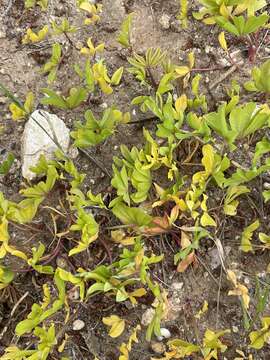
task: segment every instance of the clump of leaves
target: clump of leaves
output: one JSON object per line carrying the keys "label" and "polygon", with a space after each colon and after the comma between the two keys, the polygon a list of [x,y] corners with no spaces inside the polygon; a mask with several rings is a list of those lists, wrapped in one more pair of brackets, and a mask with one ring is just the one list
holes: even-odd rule
{"label": "clump of leaves", "polygon": [[27,360],[40,359],[46,360],[54,346],[57,345],[57,341],[55,331],[55,325],[52,323],[48,330],[44,327],[36,327],[33,333],[36,338],[37,336],[37,342],[38,344],[36,349],[32,350],[27,349],[22,350],[16,346],[10,346],[5,349],[5,354],[0,358],[3,360],[10,360],[17,359],[15,360],[23,359]]}
{"label": "clump of leaves", "polygon": [[227,349],[227,345],[224,344],[221,339],[225,334],[230,333],[230,330],[224,330],[215,332],[207,328],[204,335],[203,342],[201,345],[194,344],[180,339],[174,339],[167,342],[170,351],[165,353],[165,357],[159,358],[160,359],[155,358],[151,358],[151,360],[166,360],[184,358],[187,356],[191,356],[197,353],[201,353],[204,359],[208,360],[212,359],[218,359],[219,353],[224,353]]}
{"label": "clump of leaves", "polygon": [[263,317],[261,320],[262,326],[259,330],[253,331],[249,334],[250,342],[250,347],[254,348],[255,349],[259,349],[263,348],[264,344],[268,341],[270,334],[270,317]]}
{"label": "clump of leaves", "polygon": [[23,105],[20,102],[16,101],[17,102],[12,102],[9,106],[9,111],[10,109],[12,115],[12,119],[16,121],[25,119],[28,116],[33,112],[34,108],[34,102],[35,98],[33,93],[31,92],[30,92],[26,95],[26,99]]}
{"label": "clump of leaves", "polygon": [[53,30],[53,34],[58,35],[63,34],[72,33],[76,32],[77,28],[71,25],[70,24],[67,18],[64,18],[60,24],[59,25],[54,21],[51,22],[51,25]]}
{"label": "clump of leaves", "polygon": [[56,43],[52,45],[52,53],[51,57],[47,63],[44,66],[42,70],[42,71],[44,74],[48,74],[47,82],[50,84],[51,84],[55,81],[57,74],[57,70],[59,65],[61,61],[62,52],[62,48],[60,44],[58,43]]}
{"label": "clump of leaves", "polygon": [[102,119],[98,120],[96,119],[91,110],[87,110],[84,115],[86,121],[85,125],[79,122],[75,123],[75,130],[71,132],[71,136],[75,139],[75,146],[83,148],[94,146],[101,143],[114,133],[117,124],[123,122],[123,123],[127,121],[129,117],[128,114],[124,114],[120,111],[114,108],[110,108],[105,110],[103,114]]}
{"label": "clump of leaves", "polygon": [[112,315],[108,317],[104,317],[102,320],[105,325],[110,326],[109,336],[113,338],[119,337],[123,332],[125,328],[125,321],[118,316],[116,315]]}
{"label": "clump of leaves", "polygon": [[265,61],[260,67],[254,67],[251,72],[252,80],[245,83],[244,86],[246,90],[256,92],[264,92],[262,93],[270,94],[270,82],[269,78],[270,70],[270,60]]}
{"label": "clump of leaves", "polygon": [[15,276],[15,273],[11,270],[8,268],[4,266],[0,265],[0,290],[1,290],[7,287],[13,280]]}
{"label": "clump of leaves", "polygon": [[136,77],[136,79],[143,83],[147,83],[147,77],[152,85],[156,86],[156,82],[151,71],[154,67],[160,66],[165,59],[166,55],[166,52],[164,52],[159,48],[155,49],[150,47],[146,52],[144,57],[135,53],[133,57],[128,58],[128,62],[133,66],[127,70],[131,73]]}
{"label": "clump of leaves", "polygon": [[85,62],[85,67],[84,71],[77,65],[75,65],[75,70],[81,79],[85,81],[85,85],[90,92],[95,92],[97,84],[101,90],[104,94],[109,95],[113,92],[112,86],[116,86],[120,84],[124,69],[123,67],[118,68],[113,74],[110,79],[107,68],[103,60],[101,60],[92,65],[89,59]]}
{"label": "clump of leaves", "polygon": [[86,11],[87,17],[84,21],[84,24],[87,25],[95,24],[95,23],[100,21],[100,18],[99,13],[103,12],[102,11],[102,5],[100,4],[96,4],[98,5],[91,4],[87,1],[83,1],[79,3],[79,8],[82,10]]}
{"label": "clump of leaves", "polygon": [[187,23],[188,7],[188,0],[180,0],[180,12],[178,16],[177,17],[178,20],[180,20],[183,28],[187,28]]}
{"label": "clump of leaves", "polygon": [[41,89],[46,96],[40,100],[43,105],[50,105],[65,110],[69,109],[73,109],[81,105],[87,98],[88,92],[85,88],[81,87],[76,87],[78,88],[73,87],[75,88],[71,88],[69,92],[69,96],[66,97],[61,95],[58,95],[54,90],[46,88]]}
{"label": "clump of leaves", "polygon": [[48,6],[49,0],[25,0],[24,5],[26,9],[32,8],[36,6],[37,5],[39,5],[44,12],[46,10]]}
{"label": "clump of leaves", "polygon": [[132,22],[133,13],[129,13],[123,22],[121,26],[121,30],[119,36],[118,34],[117,40],[123,47],[127,48],[131,47],[130,40],[130,30]]}
{"label": "clump of leaves", "polygon": [[43,28],[36,33],[31,28],[27,29],[26,34],[23,38],[22,41],[23,44],[36,43],[41,41],[45,39],[48,34],[49,30],[49,28],[46,24]]}
{"label": "clump of leaves", "polygon": [[4,176],[7,175],[11,167],[15,160],[15,157],[13,153],[8,153],[8,154],[5,160],[0,163],[0,176]]}
{"label": "clump of leaves", "polygon": [[96,46],[94,46],[94,45],[91,38],[88,38],[87,42],[87,46],[89,47],[82,47],[80,51],[80,53],[87,56],[94,57],[97,53],[102,52],[103,52],[104,48],[105,48],[105,44],[103,43],[101,43]]}
{"label": "clump of leaves", "polygon": [[269,122],[270,116],[270,111],[267,105],[258,106],[256,103],[252,102],[246,104],[229,109],[225,103],[219,107],[217,112],[213,112],[203,116],[208,126],[215,131],[226,140],[232,150],[234,150],[236,147],[234,143],[236,139],[242,138],[251,135],[259,129],[263,127]]}
{"label": "clump of leaves", "polygon": [[242,234],[241,239],[241,244],[240,249],[244,252],[251,252],[253,251],[253,247],[251,241],[254,231],[258,229],[260,225],[260,222],[257,220],[245,228]]}

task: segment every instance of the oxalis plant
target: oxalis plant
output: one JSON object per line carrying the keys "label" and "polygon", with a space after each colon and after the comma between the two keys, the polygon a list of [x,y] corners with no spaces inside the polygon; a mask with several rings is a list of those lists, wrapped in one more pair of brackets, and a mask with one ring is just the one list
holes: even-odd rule
{"label": "oxalis plant", "polygon": [[[106,44],[86,38],[82,47],[75,45],[72,35],[78,30],[65,19],[59,24],[44,25],[39,31],[27,30],[23,40],[25,44],[56,36],[65,38],[70,46],[66,51],[59,41],[52,44],[52,55],[40,71],[47,76],[48,87],[41,90],[44,97],[35,99],[33,93],[26,94],[22,102],[0,83],[0,88],[10,101],[9,107],[14,121],[26,121],[37,103],[58,109],[63,114],[70,111],[75,119],[71,135],[73,146],[84,150],[105,144],[121,128],[145,122],[131,119],[129,107],[134,107],[153,121],[151,128],[144,127],[142,131],[142,145],[130,147],[121,144],[119,154],[113,158],[111,180],[112,196],[108,202],[104,193],[94,193],[94,188],[85,190],[85,174],[81,173],[73,161],[58,148],[52,161],[42,156],[32,170],[40,179],[22,187],[15,202],[0,192],[0,289],[3,296],[10,297],[21,275],[34,273],[44,280],[39,298],[31,304],[27,314],[19,318],[14,330],[18,341],[6,347],[0,359],[33,360],[55,358],[65,360],[70,338],[70,324],[75,319],[71,309],[75,308],[75,315],[95,297],[104,298],[116,305],[99,322],[113,339],[128,332],[128,339],[119,346],[119,360],[127,360],[138,340],[138,334],[143,331],[148,342],[162,335],[160,328],[166,321],[171,310],[170,297],[163,284],[155,275],[156,268],[164,262],[164,253],[154,254],[149,243],[165,238],[178,247],[170,253],[176,272],[183,273],[196,263],[202,240],[207,239],[216,243],[220,232],[220,216],[224,219],[237,216],[242,201],[252,193],[250,182],[270,171],[270,140],[264,135],[270,124],[270,111],[267,101],[269,91],[268,76],[269,61],[253,69],[250,81],[244,85],[247,90],[265,94],[266,102],[244,101],[239,84],[233,84],[227,95],[227,101],[211,107],[201,88],[202,75],[197,73],[195,56],[191,52],[184,63],[172,63],[169,54],[158,48],[149,48],[142,54],[133,53],[130,38],[133,14],[128,14],[117,35],[117,41],[130,52],[125,68],[112,69],[102,57]],[[252,35],[266,25],[269,17],[265,14],[257,15],[256,11],[264,9],[265,1],[200,1],[202,8],[196,17],[209,24],[217,24],[226,30],[251,42],[257,38]],[[257,285],[257,314],[252,320],[250,311],[252,299],[247,288],[236,273],[222,264],[228,283],[228,296],[234,296],[239,302],[247,335],[248,348],[239,351],[237,359],[245,359],[249,348],[260,349],[268,342],[270,321],[264,312],[269,292],[268,288]],[[219,359],[229,346],[230,329],[207,329],[194,341],[178,338],[170,339],[160,359],[176,359],[199,355],[203,359]],[[140,85],[142,93],[122,110],[113,105],[98,113],[90,108],[93,97],[112,95],[128,71]],[[253,243],[257,235],[263,251],[269,251],[269,237],[257,218],[243,227],[239,242],[239,252],[254,253],[256,249]],[[49,87],[57,83],[57,74],[64,59],[72,50],[81,58],[84,65],[70,64],[77,82],[64,94]],[[117,313],[119,304],[124,304],[136,309],[144,299],[151,299],[150,309],[152,315],[145,329],[138,323],[128,327],[129,321]],[[89,27],[99,22],[103,7],[80,0],[76,5],[85,18],[82,26]],[[235,162],[234,156],[238,146],[244,142],[249,145],[255,136],[257,140],[255,147],[250,146],[251,156],[249,166],[245,167]],[[25,248],[11,236],[15,225],[26,231],[30,228],[43,236],[34,236]],[[95,266],[82,260],[98,246],[104,246],[107,259]],[[35,221],[39,217],[50,219],[53,230],[51,234],[37,228]],[[0,175],[7,176],[15,157],[11,154],[0,164]],[[188,1],[180,1],[181,9],[179,18],[186,27]],[[68,262],[80,265],[67,267],[54,260],[59,256],[66,258]],[[26,9],[38,5],[46,10],[47,2],[25,2]],[[209,309],[206,301],[195,318],[198,322]],[[260,196],[265,205],[270,199],[270,191],[266,189]],[[223,195],[217,203],[211,194],[214,188]],[[109,217],[113,219],[115,226],[104,225]],[[183,157],[179,149],[188,145],[188,150]],[[111,247],[118,249],[112,258]],[[111,241],[104,245],[104,235]],[[98,360],[100,354],[92,353]],[[186,167],[190,169],[187,176]]]}
{"label": "oxalis plant", "polygon": [[263,0],[256,0],[252,1],[248,0],[197,0],[201,5],[199,12],[193,12],[193,16],[198,20],[202,20],[205,24],[212,25],[216,24],[221,28],[234,35],[239,38],[240,41],[244,41],[248,47],[249,57],[250,61],[254,61],[260,43],[259,36],[261,31],[268,26],[269,15],[262,10],[267,6],[267,2]]}

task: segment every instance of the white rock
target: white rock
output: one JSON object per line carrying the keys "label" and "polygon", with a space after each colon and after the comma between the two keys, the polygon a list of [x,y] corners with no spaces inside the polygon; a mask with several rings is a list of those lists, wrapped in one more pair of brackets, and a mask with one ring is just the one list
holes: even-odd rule
{"label": "white rock", "polygon": [[58,117],[43,110],[36,110],[31,115],[25,126],[22,138],[22,174],[25,179],[32,180],[36,175],[29,168],[36,165],[39,159],[40,155],[44,155],[49,160],[54,157],[54,153],[58,148],[54,141],[51,139],[55,138],[64,152],[67,152],[70,140],[69,131],[64,122]]}
{"label": "white rock", "polygon": [[270,183],[266,182],[263,184],[264,189],[266,190],[270,190]]}
{"label": "white rock", "polygon": [[163,29],[166,30],[170,28],[170,16],[166,14],[163,14],[159,20],[159,22]]}
{"label": "white rock", "polygon": [[169,339],[171,336],[171,335],[170,331],[166,328],[160,328],[160,330],[161,336],[157,336],[157,340],[160,341],[162,341],[165,337],[165,339]]}
{"label": "white rock", "polygon": [[74,321],[72,327],[73,330],[76,331],[82,330],[85,326],[85,322],[79,319],[78,319]]}
{"label": "white rock", "polygon": [[184,284],[183,282],[174,282],[173,284],[172,282],[171,288],[174,290],[178,291],[182,289]]}

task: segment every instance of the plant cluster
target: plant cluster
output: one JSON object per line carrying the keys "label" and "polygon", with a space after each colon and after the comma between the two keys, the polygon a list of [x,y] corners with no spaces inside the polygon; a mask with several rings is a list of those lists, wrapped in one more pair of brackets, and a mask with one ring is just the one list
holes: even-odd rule
{"label": "plant cluster", "polygon": [[[93,297],[102,295],[118,303],[127,302],[134,308],[149,293],[153,299],[153,316],[146,330],[146,340],[161,335],[160,326],[169,310],[167,294],[162,285],[153,278],[152,269],[163,261],[164,254],[156,255],[145,246],[150,239],[165,236],[178,242],[178,251],[172,255],[177,272],[184,272],[194,263],[202,241],[207,238],[217,242],[221,220],[214,209],[219,208],[219,215],[224,218],[237,216],[241,202],[252,190],[251,181],[270,171],[270,142],[263,132],[270,127],[270,110],[267,100],[270,88],[269,61],[252,70],[251,80],[243,86],[248,91],[263,93],[265,101],[261,103],[253,101],[245,102],[241,96],[242,88],[234,83],[228,93],[227,100],[211,109],[206,93],[202,93],[200,85],[202,74],[193,75],[196,61],[194,54],[189,53],[187,64],[172,63],[167,53],[158,48],[150,48],[143,55],[133,52],[130,36],[133,14],[129,14],[122,25],[116,40],[130,52],[126,69],[121,67],[112,72],[102,57],[106,44],[94,44],[91,38],[86,39],[85,46],[77,48],[71,37],[78,29],[64,19],[61,24],[51,23],[38,31],[28,30],[22,40],[24,44],[39,42],[47,37],[62,36],[68,40],[70,51],[74,51],[85,60],[84,67],[74,64],[72,69],[78,77],[78,83],[65,94],[61,94],[50,87],[40,90],[45,95],[39,102],[63,112],[79,108],[84,110],[84,121],[75,121],[71,134],[73,145],[79,149],[86,149],[99,145],[115,133],[118,125],[132,126],[131,114],[112,105],[97,116],[89,107],[89,97],[96,95],[109,96],[120,83],[126,71],[130,73],[143,89],[142,94],[134,98],[131,105],[138,108],[142,113],[150,113],[158,123],[150,129],[143,128],[143,146],[120,146],[120,155],[113,158],[111,184],[113,191],[113,198],[107,204],[103,193],[95,194],[84,190],[85,175],[79,172],[74,162],[59,148],[55,160],[47,160],[43,155],[33,170],[40,180],[21,189],[19,194],[21,199],[16,202],[8,199],[0,192],[0,290],[8,294],[22,268],[24,272],[35,272],[44,276],[43,297],[33,304],[26,318],[17,323],[15,332],[19,339],[16,345],[7,346],[1,360],[47,360],[51,354],[62,360],[68,359],[62,355],[68,341],[67,329],[72,318],[70,307],[75,306],[69,293],[79,291],[79,304],[89,302]],[[233,0],[200,0],[202,7],[194,16],[208,24],[216,24],[223,29],[252,43],[257,32],[267,25],[268,15],[256,13],[265,6],[265,1]],[[257,286],[257,318],[251,322],[249,311],[251,304],[249,291],[235,272],[223,264],[230,288],[228,295],[239,299],[246,328],[249,333],[249,348],[261,349],[269,338],[270,319],[263,314],[270,289]],[[167,344],[167,350],[160,359],[177,359],[198,354],[204,359],[218,359],[228,348],[224,339],[231,330],[214,331],[207,328],[202,338],[195,343],[173,338]],[[105,233],[122,250],[113,261],[88,268],[82,265],[72,271],[55,264],[54,259],[63,251],[68,258],[79,258],[100,241]],[[52,219],[54,230],[52,242],[54,249],[50,250],[46,241],[35,241],[32,248],[26,249],[14,242],[11,234],[14,226],[34,226],[34,219],[45,214]],[[270,235],[261,231],[259,219],[254,219],[242,232],[238,249],[244,253],[256,251],[255,238],[259,241],[263,251],[269,251]],[[28,119],[37,101],[31,92],[26,94],[24,104],[0,84],[0,89],[11,101],[9,108],[14,121]],[[51,57],[40,71],[47,76],[48,87],[57,82],[57,73],[66,54],[60,42],[53,43]],[[77,6],[86,16],[83,26],[94,26],[100,19],[102,6],[79,0]],[[257,139],[248,168],[234,162],[234,155],[238,146],[244,142],[250,145],[253,138]],[[116,338],[125,331],[126,321],[113,313],[103,318],[103,324],[109,328],[109,336]],[[119,360],[127,360],[142,327],[137,323],[128,340],[119,348]],[[113,217],[116,224],[112,229],[104,226],[99,217],[92,212],[92,208],[105,211]],[[14,161],[12,153],[0,165],[0,175],[6,176]],[[180,1],[181,9],[179,19],[187,26],[188,1]],[[27,1],[24,7],[29,8],[38,5],[46,11],[47,1]],[[213,188],[222,193],[222,200],[217,205],[211,195]],[[16,269],[8,265],[10,257],[16,257],[20,266]],[[270,201],[270,190],[265,190],[261,195],[265,205]],[[180,149],[187,144],[193,146],[183,158]],[[65,322],[62,329],[53,322],[57,315]],[[222,35],[219,39],[223,49],[227,49],[226,38]],[[31,340],[31,346],[24,347],[24,336]],[[177,92],[177,83],[184,84],[182,94]],[[162,183],[156,180],[161,173],[166,175]],[[198,319],[207,311],[207,305],[199,312]],[[238,359],[246,359],[245,355],[241,350]],[[185,172],[186,166],[191,168],[188,176]]]}

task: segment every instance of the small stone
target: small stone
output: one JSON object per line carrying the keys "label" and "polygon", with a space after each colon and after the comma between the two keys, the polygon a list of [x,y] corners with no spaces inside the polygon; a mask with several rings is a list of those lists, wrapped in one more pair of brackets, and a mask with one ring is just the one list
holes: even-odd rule
{"label": "small stone", "polygon": [[85,326],[85,322],[79,319],[78,319],[74,321],[72,327],[73,330],[76,331],[82,330]]}
{"label": "small stone", "polygon": [[6,37],[6,33],[4,31],[0,31],[0,39],[1,39]]}
{"label": "small stone", "polygon": [[107,109],[108,108],[108,104],[105,102],[104,102],[100,104],[100,107],[104,109]]}
{"label": "small stone", "polygon": [[182,289],[184,284],[183,282],[174,282],[171,286],[172,289],[178,291]]}
{"label": "small stone", "polygon": [[7,102],[7,98],[3,96],[1,96],[0,99],[0,104],[5,104]]}
{"label": "small stone", "polygon": [[163,344],[159,342],[153,342],[151,345],[151,349],[152,349],[154,353],[159,354],[163,354],[166,350],[166,346]]}
{"label": "small stone", "polygon": [[[218,268],[221,264],[221,260],[220,256],[221,256],[217,247],[213,247],[208,253],[208,254],[210,257],[210,266],[212,270],[214,270]],[[224,248],[225,257],[226,256],[230,253],[232,247],[226,246]]]}
{"label": "small stone", "polygon": [[162,341],[165,337],[165,339],[169,339],[171,336],[171,332],[166,328],[160,328],[160,331],[161,335],[159,336],[157,336],[158,341]]}
{"label": "small stone", "polygon": [[53,140],[54,136],[64,152],[67,152],[69,145],[70,138],[69,135],[69,130],[61,119],[57,116],[43,110],[36,110],[31,115],[25,126],[22,138],[22,174],[24,178],[31,180],[35,178],[36,174],[31,171],[30,168],[36,165],[41,155],[45,156],[48,161],[54,158],[54,154],[58,147]]}
{"label": "small stone", "polygon": [[74,287],[74,288],[70,290],[68,294],[68,298],[73,301],[79,300],[80,296],[80,293],[78,288],[76,287]]}
{"label": "small stone", "polygon": [[270,190],[270,183],[266,182],[263,184],[264,189],[266,190]]}
{"label": "small stone", "polygon": [[155,310],[153,308],[149,308],[143,313],[142,317],[141,322],[142,325],[147,326],[150,324],[153,319],[155,314]]}
{"label": "small stone", "polygon": [[163,14],[159,20],[160,26],[161,24],[162,29],[166,30],[170,28],[170,16],[166,14]]}
{"label": "small stone", "polygon": [[68,154],[70,157],[70,158],[74,160],[75,159],[78,157],[79,153],[78,149],[75,147],[73,146],[69,148]]}
{"label": "small stone", "polygon": [[239,331],[238,327],[233,325],[232,327],[232,331],[235,333],[238,333]]}

